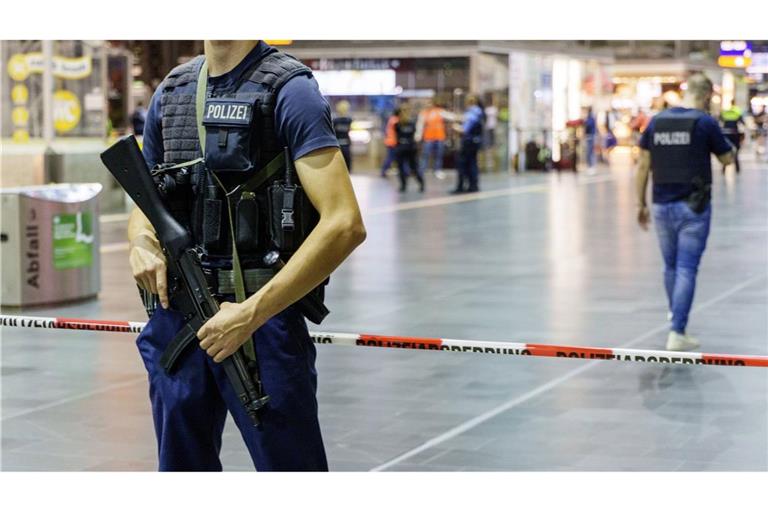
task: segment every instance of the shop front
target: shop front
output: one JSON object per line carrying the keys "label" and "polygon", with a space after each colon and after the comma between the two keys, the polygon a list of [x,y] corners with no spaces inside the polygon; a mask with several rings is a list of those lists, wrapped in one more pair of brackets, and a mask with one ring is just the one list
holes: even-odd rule
{"label": "shop front", "polygon": [[2,160],[2,187],[41,185],[50,182],[98,182],[105,188],[100,198],[103,210],[108,210],[122,204],[122,195],[115,183],[103,170],[97,155],[105,148],[109,122],[108,49],[103,41],[49,41],[30,40],[26,41],[0,41],[0,58],[5,71],[2,75],[2,90],[6,92],[1,99],[0,134],[3,143]]}
{"label": "shop front", "polygon": [[610,59],[586,55],[570,55],[566,53],[549,53],[520,50],[509,53],[509,135],[508,140],[511,169],[519,171],[530,170],[548,170],[554,168],[572,169],[577,166],[583,152],[583,135],[579,127],[587,109],[592,108],[600,130],[605,133],[610,126]]}
{"label": "shop front", "polygon": [[[339,102],[348,102],[350,106],[350,116],[353,120],[350,135],[352,143],[353,169],[367,171],[378,169],[384,156],[384,132],[387,120],[397,106],[407,103],[418,113],[430,100],[441,104],[450,111],[457,111],[463,107],[464,97],[469,87],[469,57],[427,58],[401,58],[396,56],[372,58],[302,58],[303,62],[312,68],[322,93],[328,100],[335,115]],[[450,147],[455,146],[455,141],[448,141],[449,149],[446,160],[452,160]]]}

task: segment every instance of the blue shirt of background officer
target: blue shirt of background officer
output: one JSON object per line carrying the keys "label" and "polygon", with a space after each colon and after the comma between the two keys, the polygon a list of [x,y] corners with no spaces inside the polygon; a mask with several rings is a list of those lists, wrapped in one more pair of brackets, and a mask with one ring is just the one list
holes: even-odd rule
{"label": "blue shirt of background officer", "polygon": [[[696,339],[686,334],[688,316],[692,305],[699,263],[705,247],[710,228],[711,208],[709,201],[709,188],[687,183],[654,183],[652,195],[652,212],[665,267],[664,280],[671,319],[671,326],[667,341],[667,350],[692,350],[700,345]],[[733,155],[731,144],[725,139],[716,120],[707,113],[712,95],[712,82],[702,74],[694,74],[688,79],[682,107],[674,107],[659,114],[651,120],[640,141],[641,151],[637,178],[638,220],[641,227],[647,230],[651,215],[646,204],[646,191],[649,172],[664,165],[654,155],[655,147],[654,130],[660,119],[683,115],[692,117],[699,113],[691,132],[679,140],[688,146],[686,167],[711,176],[711,154],[715,154],[723,165],[731,163]],[[699,207],[691,207],[696,197],[703,197]]]}
{"label": "blue shirt of background officer", "polygon": [[[275,127],[280,140],[288,146],[295,162],[296,172],[307,196],[320,215],[319,222],[282,270],[264,286],[242,303],[222,302],[220,311],[197,332],[200,346],[217,364],[232,354],[261,327],[269,324],[268,332],[284,337],[283,327],[275,328],[271,320],[325,280],[366,236],[359,209],[344,162],[331,126],[329,107],[320,94],[313,78],[301,75],[289,80],[279,92],[275,112]],[[152,227],[140,210],[134,208],[129,219],[130,265],[138,286],[159,295],[163,308],[169,308],[166,280],[166,262]],[[206,41],[204,48],[209,71],[208,89],[232,87],[268,46],[257,41]],[[208,421],[207,417],[195,421],[187,417],[173,419],[161,418],[161,427],[172,430],[175,450],[169,457],[169,466],[175,469],[220,468],[217,450],[184,440],[203,427],[195,423]],[[144,135],[144,155],[150,167],[164,158],[158,91],[152,101]],[[179,448],[185,442],[211,454],[202,462],[202,455],[192,460]],[[154,388],[167,384],[155,381],[166,377],[158,374],[151,379]],[[286,425],[268,435],[278,437],[292,425]],[[193,374],[189,382],[177,384],[192,387],[198,385]],[[153,413],[158,429],[158,420],[153,399]],[[173,420],[189,425],[166,425]],[[290,449],[289,442],[282,438],[278,441]],[[217,439],[211,439],[210,444],[220,443],[220,431]],[[202,411],[197,414],[213,414],[213,411]],[[299,465],[295,457],[289,464]],[[269,444],[270,438],[259,441]],[[207,393],[217,388],[209,386]],[[248,436],[242,432],[248,445]],[[161,469],[163,464],[161,446]]]}

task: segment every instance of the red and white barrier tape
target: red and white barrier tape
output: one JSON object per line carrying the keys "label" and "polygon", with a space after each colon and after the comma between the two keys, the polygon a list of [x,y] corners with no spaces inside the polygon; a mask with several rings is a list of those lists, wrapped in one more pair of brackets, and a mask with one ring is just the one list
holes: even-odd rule
{"label": "red and white barrier tape", "polygon": [[[316,344],[331,344],[335,345],[414,349],[419,350],[436,350],[504,355],[572,358],[671,364],[695,364],[760,367],[768,367],[768,356],[716,354],[633,349],[551,345],[508,342],[446,339],[321,332],[312,332],[311,336]],[[140,332],[146,324],[142,322],[113,321],[65,318],[0,315],[0,326],[30,328],[68,329],[113,332]]]}

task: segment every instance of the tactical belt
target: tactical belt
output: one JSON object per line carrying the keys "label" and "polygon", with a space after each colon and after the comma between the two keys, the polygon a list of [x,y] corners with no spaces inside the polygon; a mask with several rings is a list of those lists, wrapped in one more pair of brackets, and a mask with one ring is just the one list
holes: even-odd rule
{"label": "tactical belt", "polygon": [[[235,290],[234,274],[233,270],[215,269],[203,269],[209,287],[214,295],[235,295]],[[277,272],[273,269],[267,269],[258,268],[254,269],[247,269],[243,271],[245,289],[247,294],[253,294],[265,285]]]}

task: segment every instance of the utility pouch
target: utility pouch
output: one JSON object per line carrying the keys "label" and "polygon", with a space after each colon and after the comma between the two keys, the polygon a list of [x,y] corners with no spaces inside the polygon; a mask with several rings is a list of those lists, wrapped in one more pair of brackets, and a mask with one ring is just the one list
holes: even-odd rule
{"label": "utility pouch", "polygon": [[202,217],[203,223],[202,236],[203,246],[207,253],[218,253],[224,250],[224,246],[222,232],[222,214],[223,202],[219,197],[219,193],[216,185],[206,184],[203,202],[203,213]]}
{"label": "utility pouch", "polygon": [[298,217],[296,205],[299,188],[294,184],[288,185],[283,182],[275,182],[268,189],[268,209],[270,216],[270,237],[276,249],[283,253],[293,253],[298,246],[295,242],[297,234],[297,223]]}
{"label": "utility pouch", "polygon": [[255,193],[247,191],[243,191],[236,207],[235,225],[236,241],[238,250],[244,253],[250,253],[254,252],[258,249],[259,241],[259,232],[258,228],[259,218],[259,211],[258,204]]}
{"label": "utility pouch", "polygon": [[253,170],[251,154],[251,129],[255,100],[255,94],[240,94],[236,97],[222,97],[208,98],[205,103],[204,112],[202,123],[205,128],[205,161],[207,169],[213,172],[247,172]]}

